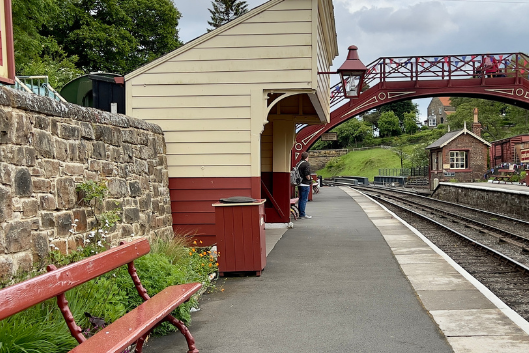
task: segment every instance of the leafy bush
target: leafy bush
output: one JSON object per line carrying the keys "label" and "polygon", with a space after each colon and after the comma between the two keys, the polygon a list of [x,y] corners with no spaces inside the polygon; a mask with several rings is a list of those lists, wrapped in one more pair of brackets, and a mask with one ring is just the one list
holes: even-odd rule
{"label": "leafy bush", "polygon": [[[207,248],[185,247],[186,240],[180,237],[172,239],[157,238],[152,241],[151,252],[135,261],[135,266],[142,283],[150,297],[171,285],[195,282],[202,282],[205,289],[213,286],[210,280],[217,270],[216,253]],[[0,353],[9,352],[54,353],[67,352],[78,344],[71,335],[57,306],[55,299],[50,299],[0,322]],[[85,335],[89,336],[96,332],[85,312],[94,317],[101,318],[107,323],[114,321],[142,303],[125,265],[117,269],[68,291],[66,297],[77,324],[82,327]],[[84,247],[65,256],[56,251],[51,252],[50,262],[61,266],[84,258],[104,249],[94,244]],[[186,323],[190,322],[190,308],[197,305],[197,298],[193,297],[190,301],[181,305],[173,312],[174,316]],[[166,322],[155,329],[154,334],[162,335],[177,329]]]}
{"label": "leafy bush", "polygon": [[50,353],[56,353],[67,352],[77,345],[76,340],[72,337],[60,312],[53,298],[47,301],[34,306],[22,312],[0,321],[0,353],[7,353],[23,352],[34,353],[45,352]]}
{"label": "leafy bush", "polygon": [[325,169],[333,176],[337,176],[345,167],[345,161],[340,157],[334,157],[326,164]]}

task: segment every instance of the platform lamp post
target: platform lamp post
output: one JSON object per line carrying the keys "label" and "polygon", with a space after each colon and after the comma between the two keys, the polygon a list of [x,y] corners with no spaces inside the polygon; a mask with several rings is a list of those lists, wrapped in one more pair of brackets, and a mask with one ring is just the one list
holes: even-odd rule
{"label": "platform lamp post", "polygon": [[318,74],[340,74],[340,77],[342,85],[342,89],[346,98],[358,98],[361,92],[363,85],[365,74],[367,70],[366,66],[361,61],[358,56],[357,50],[358,50],[357,46],[351,45],[348,49],[348,55],[345,61],[337,71],[338,72],[318,72]]}

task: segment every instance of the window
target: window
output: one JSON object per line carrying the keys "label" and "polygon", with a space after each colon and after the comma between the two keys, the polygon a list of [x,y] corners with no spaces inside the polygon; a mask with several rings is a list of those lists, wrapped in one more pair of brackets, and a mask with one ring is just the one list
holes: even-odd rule
{"label": "window", "polygon": [[436,124],[436,117],[433,115],[428,118],[428,122],[429,126],[434,126],[435,128]]}
{"label": "window", "polygon": [[439,107],[439,114],[442,114],[443,112],[443,107]]}
{"label": "window", "polygon": [[450,151],[450,168],[453,169],[467,169],[468,167],[468,155],[467,151]]}
{"label": "window", "polygon": [[437,156],[438,164],[438,168],[439,170],[443,169],[442,152],[438,152]]}

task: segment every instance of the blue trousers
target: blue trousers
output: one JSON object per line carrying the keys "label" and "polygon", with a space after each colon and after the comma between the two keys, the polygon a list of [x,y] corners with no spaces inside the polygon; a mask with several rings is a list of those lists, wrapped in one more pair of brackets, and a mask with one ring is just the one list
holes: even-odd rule
{"label": "blue trousers", "polygon": [[308,185],[304,186],[299,184],[298,188],[299,196],[298,206],[299,210],[299,215],[300,217],[304,217],[306,215],[305,212],[306,205],[308,201],[309,191],[310,193],[310,186]]}

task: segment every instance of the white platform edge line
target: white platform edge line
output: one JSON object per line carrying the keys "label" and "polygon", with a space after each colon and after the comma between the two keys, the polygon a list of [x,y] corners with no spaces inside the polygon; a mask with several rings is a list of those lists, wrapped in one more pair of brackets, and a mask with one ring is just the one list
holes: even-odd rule
{"label": "white platform edge line", "polygon": [[471,283],[502,312],[524,331],[529,335],[529,322],[527,321],[517,313],[509,307],[499,298],[475,278],[471,275],[434,244],[416,229],[403,220],[394,213],[378,202],[360,191],[354,190],[379,206],[398,220],[420,238],[442,257],[465,278]]}

